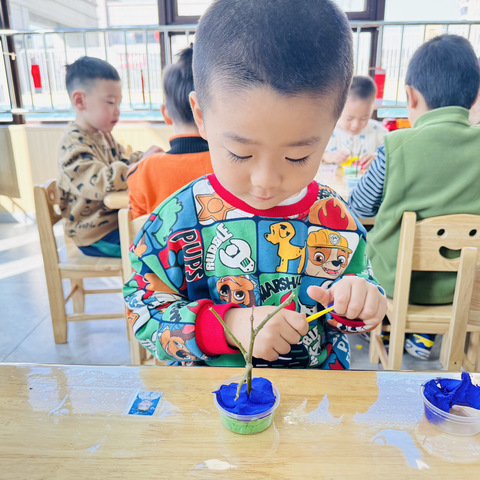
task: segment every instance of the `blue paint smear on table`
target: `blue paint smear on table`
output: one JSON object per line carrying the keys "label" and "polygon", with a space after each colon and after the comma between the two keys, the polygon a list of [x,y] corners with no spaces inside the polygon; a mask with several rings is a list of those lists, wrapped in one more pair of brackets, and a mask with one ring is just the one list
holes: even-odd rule
{"label": "blue paint smear on table", "polygon": [[374,436],[374,442],[378,444],[391,445],[401,449],[404,453],[410,466],[417,468],[421,459],[422,453],[415,445],[411,436],[407,432],[398,430],[388,429],[384,429]]}
{"label": "blue paint smear on table", "polygon": [[317,409],[310,412],[306,415],[306,421],[314,423],[320,422],[321,423],[330,423],[337,424],[342,423],[343,415],[339,418],[334,418],[329,411],[329,402],[326,394],[318,405]]}
{"label": "blue paint smear on table", "polygon": [[[354,421],[370,424],[383,424],[392,425],[409,423],[414,424],[418,423],[423,416],[424,412],[423,402],[420,393],[420,386],[432,378],[432,374],[417,374],[413,375],[403,374],[399,372],[381,372],[377,374],[377,384],[379,388],[379,393],[377,401],[371,406],[367,412],[355,414]],[[455,375],[447,372],[445,376],[453,376]],[[399,396],[399,388],[402,388],[401,393]]]}

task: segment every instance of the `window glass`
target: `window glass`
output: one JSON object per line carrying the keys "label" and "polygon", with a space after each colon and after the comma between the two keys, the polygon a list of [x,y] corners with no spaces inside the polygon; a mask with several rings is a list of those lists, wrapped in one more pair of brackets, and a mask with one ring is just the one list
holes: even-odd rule
{"label": "window glass", "polygon": [[[158,23],[158,5],[157,0],[105,0],[105,15],[108,27],[109,26],[142,25],[152,25]],[[97,3],[101,4],[104,2],[99,2]]]}
{"label": "window glass", "polygon": [[11,27],[16,29],[60,28],[64,27],[85,28],[95,27],[99,26],[99,8],[96,0],[79,0],[73,1],[65,0],[61,0],[57,2],[14,0],[9,0],[10,21]]}
{"label": "window glass", "polygon": [[[17,29],[37,29],[70,27],[75,28],[90,28],[129,25],[150,25],[158,23],[158,0],[64,0],[50,1],[40,0],[36,1],[14,0],[9,0],[10,19],[12,28]],[[194,0],[191,0],[191,3],[198,3]]]}
{"label": "window glass", "polygon": [[444,21],[473,20],[480,20],[480,0],[386,0],[385,9],[385,21],[423,21],[427,22]]}
{"label": "window glass", "polygon": [[203,13],[212,2],[214,0],[177,0],[178,14],[180,16],[199,16],[203,14]]}
{"label": "window glass", "polygon": [[[214,0],[177,0],[178,14],[180,16],[200,16],[212,2]],[[344,11],[351,12],[365,12],[367,0],[334,0]]]}
{"label": "window glass", "polygon": [[367,0],[334,0],[344,11],[349,12],[361,12],[365,11],[366,7]]}
{"label": "window glass", "polygon": [[12,117],[9,112],[11,108],[7,78],[6,74],[5,63],[4,63],[7,58],[5,55],[4,58],[0,60],[0,122],[8,121],[12,121]]}

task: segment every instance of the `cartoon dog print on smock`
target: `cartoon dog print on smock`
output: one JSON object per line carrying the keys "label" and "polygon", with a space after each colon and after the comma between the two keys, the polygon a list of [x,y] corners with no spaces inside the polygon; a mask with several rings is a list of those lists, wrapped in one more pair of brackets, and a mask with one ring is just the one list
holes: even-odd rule
{"label": "cartoon dog print on smock", "polygon": [[[158,273],[160,281],[180,300],[173,304],[157,305],[157,310],[163,314],[157,333],[160,345],[169,356],[179,359],[206,359],[194,341],[195,312],[200,310],[206,298],[218,303],[234,303],[247,306],[260,305],[278,305],[293,290],[296,296],[289,308],[309,314],[317,310],[319,306],[305,293],[309,285],[328,286],[346,272],[354,259],[360,236],[357,223],[342,200],[330,189],[320,187],[318,199],[308,212],[285,218],[259,217],[232,206],[215,192],[207,177],[194,182],[168,201],[168,215],[157,216],[155,212],[144,227],[150,234],[143,237],[140,232],[135,243],[135,251],[148,266],[141,274],[154,284],[151,275]],[[313,321],[309,332],[292,351],[290,357],[278,360],[277,364],[314,366],[324,361],[328,353],[325,327]],[[143,289],[143,302],[155,294]],[[140,329],[145,319],[140,315],[136,322]],[[336,340],[339,344],[344,340],[339,336]],[[362,263],[357,261],[356,268]]]}

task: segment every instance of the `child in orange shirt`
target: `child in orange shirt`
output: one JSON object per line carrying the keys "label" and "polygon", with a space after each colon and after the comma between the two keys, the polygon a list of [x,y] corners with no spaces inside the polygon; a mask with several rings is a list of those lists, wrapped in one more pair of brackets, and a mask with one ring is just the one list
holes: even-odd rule
{"label": "child in orange shirt", "polygon": [[213,171],[211,164],[207,141],[200,136],[194,120],[189,102],[189,93],[194,90],[192,68],[192,62],[193,50],[191,46],[182,51],[177,62],[166,69],[163,80],[165,97],[165,103],[162,107],[162,113],[167,124],[173,126],[175,134],[170,140],[170,150],[147,157],[130,171],[127,178],[131,213],[133,218],[152,212],[158,205],[173,193],[186,184],[200,177]]}

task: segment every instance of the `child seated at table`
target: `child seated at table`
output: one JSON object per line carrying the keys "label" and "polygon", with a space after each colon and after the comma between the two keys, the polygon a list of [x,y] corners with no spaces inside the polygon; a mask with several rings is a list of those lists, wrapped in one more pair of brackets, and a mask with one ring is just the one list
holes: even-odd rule
{"label": "child seated at table", "polygon": [[[420,46],[410,61],[405,80],[409,118],[413,128],[394,131],[385,138],[377,157],[350,196],[350,204],[354,212],[361,217],[376,217],[374,226],[368,235],[367,253],[371,259],[373,270],[389,296],[393,296],[398,245],[403,212],[415,211],[419,220],[435,216],[461,213],[480,214],[480,197],[475,180],[480,178],[480,163],[477,159],[480,148],[480,128],[469,125],[469,109],[475,101],[479,88],[479,65],[473,49],[469,42],[462,37],[454,35],[441,35]],[[410,293],[410,302],[417,304],[443,304],[452,303],[456,279],[455,272],[413,272]],[[407,351],[418,358],[428,358],[433,344],[433,336],[412,334],[406,340]]]}
{"label": "child seated at table", "polygon": [[118,229],[117,211],[104,206],[103,199],[108,193],[127,189],[126,177],[129,165],[150,154],[161,150],[153,145],[145,154],[136,151],[127,158],[124,147],[114,139],[111,132],[119,119],[122,94],[119,74],[113,66],[101,59],[84,56],[67,66],[66,81],[67,90],[75,112],[75,121],[68,124],[60,142],[58,155],[59,167],[58,187],[60,191],[60,207],[62,216],[65,220],[65,234],[70,237],[81,251],[87,255],[120,257],[120,243]]}
{"label": "child seated at table", "polygon": [[345,162],[351,157],[358,157],[358,164],[364,171],[370,164],[375,157],[377,149],[383,142],[384,137],[388,132],[381,123],[371,118],[374,108],[376,96],[376,85],[370,77],[360,76],[354,76],[352,82],[344,109],[337,123],[322,159],[323,163],[332,164],[339,164]]}
{"label": "child seated at table", "polygon": [[170,140],[170,151],[155,154],[136,164],[128,173],[127,180],[131,213],[134,218],[150,213],[164,200],[177,190],[188,183],[197,178],[213,171],[211,164],[207,141],[202,138],[199,133],[193,117],[189,101],[189,93],[194,90],[192,67],[193,48],[191,46],[181,51],[177,62],[167,67],[164,73],[163,84],[165,103],[162,107],[162,113],[166,123],[174,127],[174,135]]}
{"label": "child seated at table", "polygon": [[[268,322],[258,334],[253,352],[255,365],[336,369],[348,368],[350,354],[347,336],[333,328],[338,322],[325,316],[308,323],[305,316],[333,303],[336,313],[364,328],[372,328],[382,320],[386,311],[386,298],[371,273],[365,252],[365,230],[351,213],[347,204],[331,189],[313,181],[323,153],[346,99],[353,68],[351,28],[344,13],[330,0],[279,0],[275,2],[220,0],[213,3],[201,19],[196,34],[193,62],[195,90],[190,96],[193,114],[202,137],[208,140],[214,173],[190,183],[155,209],[136,238],[130,250],[134,273],[123,289],[130,321],[137,339],[159,359],[215,365],[244,365],[244,359],[211,310],[221,316],[232,334],[247,348],[250,340],[250,317],[253,312],[255,326],[294,291],[295,299]],[[343,319],[344,331],[356,331],[347,320]]]}

